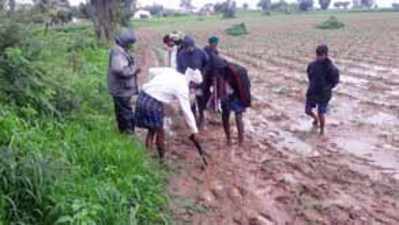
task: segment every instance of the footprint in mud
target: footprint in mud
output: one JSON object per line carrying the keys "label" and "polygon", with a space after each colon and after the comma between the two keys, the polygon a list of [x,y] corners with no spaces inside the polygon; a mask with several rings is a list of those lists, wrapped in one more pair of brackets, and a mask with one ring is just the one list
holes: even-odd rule
{"label": "footprint in mud", "polygon": [[275,225],[275,223],[270,216],[264,213],[260,213],[259,215],[253,218],[250,218],[248,221],[248,225]]}

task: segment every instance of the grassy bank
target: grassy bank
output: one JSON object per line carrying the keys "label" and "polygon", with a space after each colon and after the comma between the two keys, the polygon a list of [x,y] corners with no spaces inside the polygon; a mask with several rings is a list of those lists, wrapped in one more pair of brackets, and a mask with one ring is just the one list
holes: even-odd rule
{"label": "grassy bank", "polygon": [[2,23],[0,29],[0,37],[2,41],[0,57],[0,177],[0,224],[35,224],[39,225],[54,224],[65,224],[78,225],[101,224],[105,225],[164,224],[168,223],[167,198],[165,194],[165,174],[161,173],[157,163],[152,161],[143,147],[131,137],[120,135],[115,130],[112,101],[106,90],[107,47],[98,46],[90,29],[77,27],[46,30],[34,27],[26,27],[15,24]]}

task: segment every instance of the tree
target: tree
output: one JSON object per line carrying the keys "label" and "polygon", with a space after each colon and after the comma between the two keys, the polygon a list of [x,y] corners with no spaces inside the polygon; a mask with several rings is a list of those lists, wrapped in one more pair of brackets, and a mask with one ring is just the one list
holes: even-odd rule
{"label": "tree", "polygon": [[313,4],[314,4],[313,0],[298,0],[298,5],[300,10],[304,11],[308,11],[309,9],[313,8]]}
{"label": "tree", "polygon": [[150,15],[159,16],[163,16],[164,7],[162,5],[156,4],[151,5],[153,6],[148,6],[144,8],[149,11],[152,14]]}
{"label": "tree", "polygon": [[374,4],[374,0],[361,0],[361,5],[362,7],[371,8]]}
{"label": "tree", "polygon": [[135,9],[136,11],[136,6],[137,0],[122,0],[122,9],[121,24],[126,27],[129,26],[129,22],[131,18],[134,14]]}
{"label": "tree", "polygon": [[332,0],[319,0],[319,2],[321,9],[326,10],[329,8],[331,1]]}
{"label": "tree", "polygon": [[269,14],[270,12],[271,4],[271,0],[261,0],[259,1],[257,6],[262,9],[262,10],[264,14]]}
{"label": "tree", "polygon": [[360,8],[361,7],[361,3],[360,0],[354,0],[352,1],[353,5],[353,8]]}
{"label": "tree", "polygon": [[339,9],[344,8],[345,10],[348,9],[348,8],[350,4],[350,2],[346,1],[342,2],[336,2],[334,3],[334,7],[338,8]]}
{"label": "tree", "polygon": [[226,18],[234,18],[236,14],[236,9],[237,11],[236,6],[237,8],[236,3],[236,2],[231,0],[228,0],[225,2],[225,6],[223,8],[223,17]]}
{"label": "tree", "polygon": [[192,0],[181,0],[180,7],[186,11],[188,12],[192,10],[194,8],[192,4]]}
{"label": "tree", "polygon": [[283,12],[287,13],[289,10],[289,4],[284,0],[280,0],[279,2],[273,3],[271,5],[271,11],[276,11]]}
{"label": "tree", "polygon": [[118,3],[121,3],[117,0],[90,0],[90,3],[93,7],[94,12],[92,20],[94,24],[95,32],[98,39],[104,41],[108,41],[112,40],[114,32],[115,32],[118,26]]}
{"label": "tree", "polygon": [[15,13],[16,4],[16,0],[0,0],[0,11],[5,11],[7,10],[9,15],[11,15]]}
{"label": "tree", "polygon": [[221,2],[223,3],[216,3],[214,6],[214,11],[217,13],[223,13],[224,10],[226,6],[226,2]]}
{"label": "tree", "polygon": [[249,8],[249,4],[248,3],[244,3],[243,6],[243,8],[246,12]]}

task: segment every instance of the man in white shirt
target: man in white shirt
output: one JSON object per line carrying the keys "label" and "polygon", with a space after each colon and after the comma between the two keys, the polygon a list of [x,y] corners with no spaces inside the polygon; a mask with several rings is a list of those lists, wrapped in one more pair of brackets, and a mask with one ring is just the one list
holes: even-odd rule
{"label": "man in white shirt", "polygon": [[164,104],[170,104],[177,99],[182,110],[187,124],[191,131],[190,138],[194,138],[198,131],[195,118],[191,109],[189,95],[189,86],[191,82],[197,84],[202,83],[202,76],[199,70],[188,69],[184,76],[172,68],[165,67],[163,68],[151,68],[149,71],[151,77],[154,77],[148,83],[144,84],[136,103],[136,112],[135,119],[137,127],[148,129],[148,132],[145,143],[147,148],[152,148],[154,140],[155,138],[157,149],[162,160],[164,156],[164,130],[163,126],[164,114]]}

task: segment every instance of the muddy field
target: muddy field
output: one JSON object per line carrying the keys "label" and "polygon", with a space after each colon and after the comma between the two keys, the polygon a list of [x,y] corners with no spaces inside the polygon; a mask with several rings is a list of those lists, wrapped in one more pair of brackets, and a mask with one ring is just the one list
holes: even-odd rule
{"label": "muddy field", "polygon": [[[183,130],[173,130],[174,136],[168,143],[167,164],[174,173],[170,181],[170,190],[173,212],[178,224],[211,225],[360,225],[399,225],[399,22],[399,13],[359,13],[337,15],[346,25],[345,29],[333,31],[314,30],[315,25],[326,19],[327,15],[308,15],[265,17],[247,17],[239,19],[218,21],[191,21],[186,23],[172,24],[140,29],[140,43],[139,51],[144,67],[162,65],[161,33],[179,29],[192,34],[202,43],[212,34],[221,36],[221,50],[227,59],[240,63],[248,68],[253,86],[254,105],[245,115],[247,141],[243,148],[226,146],[220,120],[214,115],[209,115],[211,119],[200,138],[210,156],[210,165],[206,171],[202,171],[198,156],[189,142],[176,134],[185,135]],[[315,46],[324,42],[330,46],[332,58],[341,70],[342,81],[335,93],[327,119],[326,136],[322,138],[312,129],[311,120],[304,115],[304,96],[306,89],[306,65],[312,60]],[[230,37],[223,34],[223,30],[230,25],[239,22],[245,22],[249,28],[250,34],[242,37]]]}

